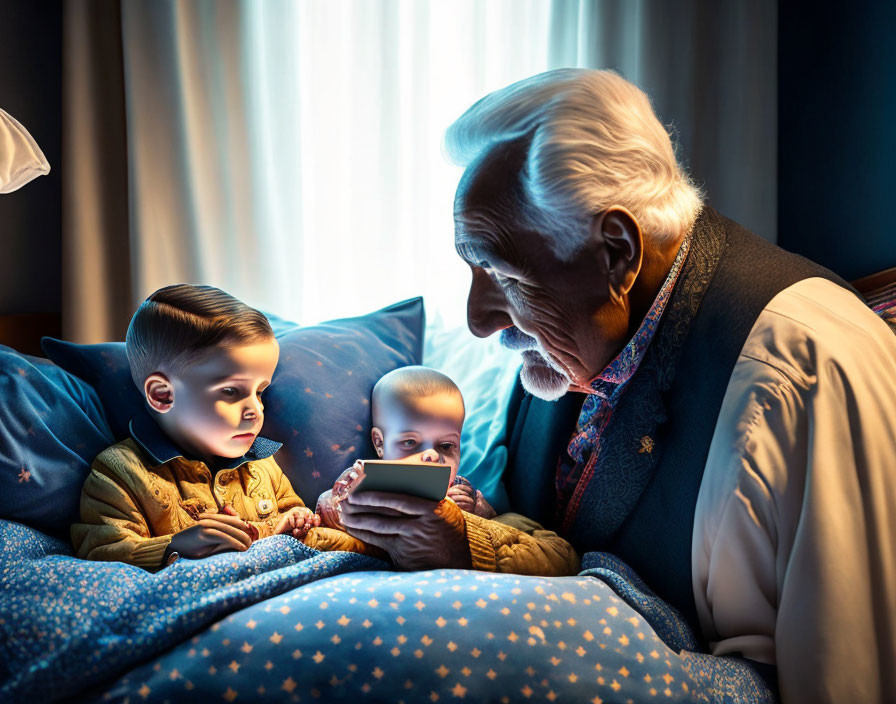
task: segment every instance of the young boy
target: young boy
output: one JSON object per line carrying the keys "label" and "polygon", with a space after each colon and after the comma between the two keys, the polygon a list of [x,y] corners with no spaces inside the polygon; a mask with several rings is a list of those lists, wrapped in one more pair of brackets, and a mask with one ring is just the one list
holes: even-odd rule
{"label": "young boy", "polygon": [[131,420],[129,438],[106,449],[95,459],[82,491],[80,509],[82,522],[72,525],[71,534],[76,553],[81,558],[122,561],[153,571],[181,557],[199,558],[230,550],[245,551],[254,539],[275,534],[291,534],[301,540],[320,519],[305,506],[273,458],[280,445],[258,435],[263,423],[262,392],[270,385],[280,351],[266,317],[218,288],[182,284],[159,289],[137,309],[126,335],[126,351],[133,380],[145,398],[147,413]]}

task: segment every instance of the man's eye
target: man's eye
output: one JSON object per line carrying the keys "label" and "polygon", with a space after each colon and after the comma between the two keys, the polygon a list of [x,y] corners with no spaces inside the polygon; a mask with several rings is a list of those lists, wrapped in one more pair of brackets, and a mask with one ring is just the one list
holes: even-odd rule
{"label": "man's eye", "polygon": [[415,440],[411,439],[407,439],[402,441],[401,441],[400,445],[404,448],[408,449],[413,448],[417,444]]}
{"label": "man's eye", "polygon": [[445,442],[440,444],[440,449],[445,452],[448,452],[455,448],[455,444],[452,442]]}
{"label": "man's eye", "polygon": [[228,397],[233,397],[237,395],[238,391],[235,387],[226,387],[221,389],[222,394]]}
{"label": "man's eye", "polygon": [[508,276],[499,272],[495,272],[494,275],[496,280],[499,285],[506,287],[515,286],[518,282],[518,280],[510,276]]}

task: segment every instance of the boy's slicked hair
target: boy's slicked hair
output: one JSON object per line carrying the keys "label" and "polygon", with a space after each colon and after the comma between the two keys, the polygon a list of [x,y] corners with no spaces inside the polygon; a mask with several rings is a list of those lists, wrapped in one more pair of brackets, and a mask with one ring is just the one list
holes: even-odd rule
{"label": "boy's slicked hair", "polygon": [[236,346],[260,341],[274,336],[270,323],[263,314],[218,288],[202,285],[178,284],[159,289],[149,296],[139,307],[132,318],[126,334],[126,351],[132,378],[141,392],[146,376],[163,369],[176,373],[195,360],[210,348]]}
{"label": "boy's slicked hair", "polygon": [[457,393],[463,403],[463,398],[459,388],[450,377],[432,368],[416,365],[410,365],[396,369],[386,374],[378,380],[373,389],[371,402],[372,410],[375,416],[379,403],[385,397],[425,397],[445,393]]}

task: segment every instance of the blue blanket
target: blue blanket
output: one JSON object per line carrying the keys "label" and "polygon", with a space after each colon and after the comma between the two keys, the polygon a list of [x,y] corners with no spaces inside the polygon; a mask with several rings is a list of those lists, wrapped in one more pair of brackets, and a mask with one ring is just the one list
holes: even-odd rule
{"label": "blue blanket", "polygon": [[221,555],[199,561],[181,560],[156,575],[120,563],[91,563],[72,558],[70,546],[19,524],[0,520],[0,701],[52,700],[75,695],[106,701],[179,701],[185,696],[244,701],[342,701],[363,696],[369,701],[413,701],[464,698],[476,701],[572,700],[579,701],[644,701],[656,696],[671,701],[754,702],[774,701],[761,679],[745,662],[695,653],[696,641],[678,614],[651,594],[627,567],[607,554],[586,555],[585,572],[576,577],[542,578],[448,570],[397,574],[381,561],[346,553],[319,553],[284,535],[257,542],[246,553]]}

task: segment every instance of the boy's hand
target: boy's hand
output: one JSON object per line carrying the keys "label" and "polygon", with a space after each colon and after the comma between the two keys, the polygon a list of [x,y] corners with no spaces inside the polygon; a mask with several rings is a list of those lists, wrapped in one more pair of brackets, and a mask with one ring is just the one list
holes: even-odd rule
{"label": "boy's hand", "polygon": [[[259,531],[255,526],[245,521],[245,529],[250,538],[253,543],[259,538]],[[239,515],[231,504],[226,504],[220,509],[219,514],[225,514],[238,517]]]}
{"label": "boy's hand", "polygon": [[227,514],[217,514],[201,513],[197,523],[175,534],[172,538],[168,552],[177,552],[181,557],[200,558],[231,550],[244,551],[250,546],[252,541],[248,533],[247,523],[238,517]]}
{"label": "boy's hand", "polygon": [[288,511],[281,516],[273,532],[275,534],[289,534],[298,539],[303,539],[310,529],[310,528],[320,526],[320,516],[319,516],[306,507],[296,507]]}

